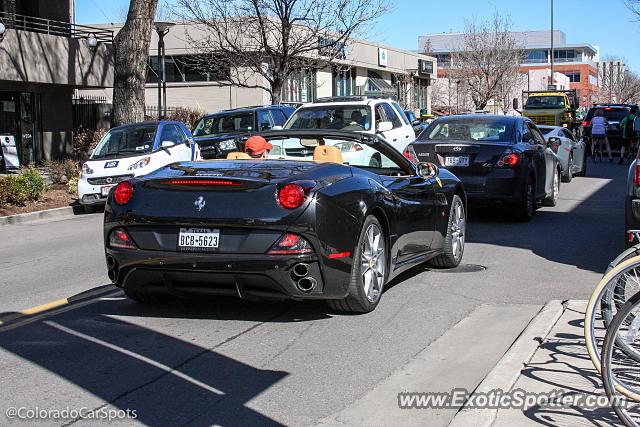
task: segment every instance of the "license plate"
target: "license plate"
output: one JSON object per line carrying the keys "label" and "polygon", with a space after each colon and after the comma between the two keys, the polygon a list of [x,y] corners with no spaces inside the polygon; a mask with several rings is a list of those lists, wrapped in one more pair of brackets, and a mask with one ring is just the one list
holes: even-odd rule
{"label": "license plate", "polygon": [[219,242],[219,230],[215,229],[189,228],[181,228],[178,237],[178,245],[180,248],[211,249],[218,248]]}
{"label": "license plate", "polygon": [[102,186],[101,189],[101,193],[102,197],[107,197],[111,189],[111,188],[115,187],[112,185],[108,185],[110,186]]}
{"label": "license plate", "polygon": [[449,156],[445,157],[445,166],[452,166],[465,167],[469,166],[469,157],[467,156]]}

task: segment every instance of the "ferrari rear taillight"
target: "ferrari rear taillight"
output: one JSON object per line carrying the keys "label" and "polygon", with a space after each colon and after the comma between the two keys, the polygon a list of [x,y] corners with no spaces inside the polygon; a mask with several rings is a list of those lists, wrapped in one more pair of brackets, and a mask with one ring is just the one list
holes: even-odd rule
{"label": "ferrari rear taillight", "polygon": [[306,199],[306,195],[305,191],[303,187],[297,184],[287,184],[280,189],[278,193],[278,201],[280,205],[284,208],[289,209],[295,209],[299,207],[303,204]]}
{"label": "ferrari rear taillight", "polygon": [[635,171],[634,182],[635,186],[640,186],[640,159],[637,159],[636,162]]}
{"label": "ferrari rear taillight", "polygon": [[521,157],[519,153],[513,153],[513,152],[503,156],[499,162],[498,160],[497,166],[500,167],[513,167],[519,165],[520,161],[521,161]]}
{"label": "ferrari rear taillight", "polygon": [[134,188],[132,184],[127,181],[123,181],[116,186],[114,190],[113,198],[116,204],[120,205],[124,205],[128,203],[133,197],[134,192]]}
{"label": "ferrari rear taillight", "polygon": [[419,160],[415,152],[415,151],[411,145],[409,145],[404,149],[403,154],[403,156],[415,164],[419,163]]}
{"label": "ferrari rear taillight", "polygon": [[298,255],[310,253],[314,253],[311,244],[306,239],[299,235],[292,233],[285,233],[272,247],[267,254],[274,255]]}
{"label": "ferrari rear taillight", "polygon": [[109,239],[109,247],[113,248],[122,249],[136,249],[135,245],[130,237],[126,231],[122,228],[115,228],[110,232]]}

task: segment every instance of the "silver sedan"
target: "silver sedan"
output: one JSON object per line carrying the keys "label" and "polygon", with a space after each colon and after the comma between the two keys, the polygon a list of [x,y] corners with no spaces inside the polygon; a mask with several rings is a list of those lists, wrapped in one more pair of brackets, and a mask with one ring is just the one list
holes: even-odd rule
{"label": "silver sedan", "polygon": [[586,144],[582,141],[577,139],[568,129],[557,126],[545,126],[541,125],[537,127],[543,134],[552,149],[556,154],[560,162],[562,170],[562,178],[563,182],[570,182],[573,176],[585,176],[587,164]]}

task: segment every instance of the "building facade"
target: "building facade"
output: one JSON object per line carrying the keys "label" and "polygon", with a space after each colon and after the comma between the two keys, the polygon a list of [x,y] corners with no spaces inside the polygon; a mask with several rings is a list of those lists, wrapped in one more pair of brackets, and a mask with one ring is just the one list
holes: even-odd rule
{"label": "building facade", "polygon": [[46,159],[60,159],[72,154],[72,135],[73,125],[72,98],[75,90],[83,88],[101,88],[113,85],[113,71],[112,32],[73,24],[72,9],[70,0],[0,0],[0,19],[6,30],[0,38],[0,135],[3,141],[15,140],[21,165],[33,164]]}
{"label": "building facade", "polygon": [[[586,108],[595,101],[598,90],[598,73],[599,49],[589,44],[567,44],[565,32],[554,30],[553,35],[553,43],[554,71],[561,73],[568,77],[570,82],[569,89],[576,89],[581,106]],[[524,55],[520,68],[521,74],[528,75],[532,71],[551,70],[551,31],[526,31],[510,33],[524,50]],[[463,33],[446,33],[419,36],[418,40],[420,52],[428,52],[436,58],[440,67],[439,72],[451,64],[451,54],[462,49],[464,37]],[[530,81],[536,77],[530,76],[526,78]]]}
{"label": "building facade", "polygon": [[[430,88],[436,76],[437,65],[435,58],[413,52],[377,44],[362,40],[351,40],[340,59],[335,60],[329,67],[296,70],[285,83],[281,95],[282,102],[291,103],[310,102],[322,97],[355,95],[388,96],[395,98],[404,106],[416,110],[424,108],[430,109]],[[190,24],[176,22],[164,39],[166,52],[165,71],[167,86],[167,103],[168,107],[188,106],[207,112],[212,112],[239,107],[270,104],[269,92],[259,88],[247,88],[224,85],[224,75],[200,72],[196,58],[198,52],[191,47],[187,40],[198,36],[198,28]],[[157,86],[159,71],[157,36],[154,32],[150,46],[146,96],[146,105],[156,105],[158,100]],[[111,98],[113,92],[108,89],[100,91],[81,91],[83,93]],[[111,27],[100,26],[117,32],[121,25]],[[256,83],[264,83],[256,73],[253,78]]]}

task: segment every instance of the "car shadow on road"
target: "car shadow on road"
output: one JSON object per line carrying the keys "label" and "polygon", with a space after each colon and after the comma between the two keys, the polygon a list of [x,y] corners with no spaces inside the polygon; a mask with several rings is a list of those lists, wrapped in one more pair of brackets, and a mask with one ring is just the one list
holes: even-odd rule
{"label": "car shadow on road", "polygon": [[[610,262],[624,249],[623,241],[624,237],[624,184],[621,170],[612,170],[609,164],[606,169],[596,171],[590,170],[589,178],[612,179],[568,212],[544,208],[536,211],[531,223],[518,223],[511,218],[509,209],[503,208],[471,209],[467,231],[467,242],[480,243],[531,250],[535,254],[554,262],[575,266],[580,269],[602,273]],[[577,200],[565,199],[561,187],[560,202],[575,203]],[[610,176],[611,172],[617,175]]]}
{"label": "car shadow on road", "polygon": [[[212,339],[210,349],[110,316],[96,314],[95,307],[102,308],[98,313],[123,311],[105,309],[105,305],[131,306],[128,302],[107,300],[0,333],[0,348],[54,375],[39,373],[38,387],[32,392],[39,404],[43,404],[42,396],[48,396],[47,401],[53,406],[85,407],[135,411],[138,421],[146,425],[283,425],[277,421],[247,406],[248,402],[287,376],[288,372],[259,369],[228,357],[215,349],[254,329],[255,323],[221,341]],[[13,401],[20,398],[11,393],[11,386],[6,383],[3,404],[18,406],[28,406],[30,402]],[[17,367],[14,371],[3,373],[4,380],[11,383],[14,375],[20,375],[20,360],[5,356],[5,360]]]}

